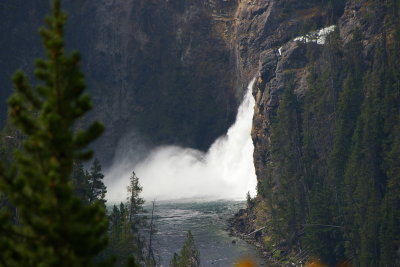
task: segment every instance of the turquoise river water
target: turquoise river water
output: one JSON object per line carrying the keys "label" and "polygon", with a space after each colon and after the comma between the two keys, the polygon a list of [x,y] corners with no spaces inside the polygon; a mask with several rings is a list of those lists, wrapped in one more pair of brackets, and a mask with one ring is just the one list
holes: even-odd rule
{"label": "turquoise river water", "polygon": [[[154,214],[155,222],[157,231],[154,237],[154,249],[158,259],[160,266],[168,266],[174,252],[179,252],[184,242],[187,231],[191,231],[194,237],[195,243],[200,253],[201,266],[221,266],[225,267],[232,266],[239,260],[245,258],[251,258],[260,266],[264,265],[261,257],[255,247],[237,238],[229,236],[228,225],[227,220],[231,217],[241,208],[245,208],[245,202],[241,201],[228,201],[224,200],[208,202],[188,200],[189,201],[170,201],[156,202]],[[144,207],[148,210],[150,208],[149,203]]]}

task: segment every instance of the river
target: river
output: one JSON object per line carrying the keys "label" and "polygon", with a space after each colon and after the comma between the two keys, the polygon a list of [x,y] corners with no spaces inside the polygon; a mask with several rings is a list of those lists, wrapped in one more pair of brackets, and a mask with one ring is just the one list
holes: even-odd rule
{"label": "river", "polygon": [[[195,243],[200,253],[201,266],[222,266],[224,267],[233,266],[239,259],[250,258],[260,266],[264,265],[262,257],[255,247],[239,239],[229,236],[227,220],[231,217],[241,208],[245,208],[245,201],[239,201],[223,200],[208,202],[210,201],[170,201],[156,202],[154,216],[155,214],[155,223],[157,231],[154,238],[154,249],[159,261],[160,266],[168,266],[174,252],[179,252],[185,240],[186,233],[190,230],[193,234]],[[151,208],[149,203],[144,207],[148,210]]]}

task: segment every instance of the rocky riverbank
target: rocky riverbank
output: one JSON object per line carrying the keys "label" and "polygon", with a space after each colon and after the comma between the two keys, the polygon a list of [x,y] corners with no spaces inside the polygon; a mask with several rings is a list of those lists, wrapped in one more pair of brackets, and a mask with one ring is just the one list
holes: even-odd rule
{"label": "rocky riverbank", "polygon": [[250,208],[240,209],[234,216],[228,220],[228,230],[231,236],[241,239],[254,246],[260,253],[265,260],[264,266],[278,267],[299,266],[303,266],[302,264],[308,257],[306,250],[291,251],[283,244],[274,244],[272,245],[267,241],[270,240],[265,222],[261,222],[257,219],[261,217],[257,215],[266,211],[259,207],[265,207],[265,203],[261,203],[261,201],[257,199],[257,206]]}
{"label": "rocky riverbank", "polygon": [[240,209],[233,217],[228,220],[229,226],[228,230],[231,236],[234,237],[239,238],[254,246],[260,253],[265,260],[265,266],[272,266],[271,263],[273,263],[275,267],[283,266],[278,263],[273,257],[272,252],[266,247],[264,242],[262,241],[264,229],[261,228],[257,229],[256,222],[256,215],[251,209],[247,208],[245,209]]}

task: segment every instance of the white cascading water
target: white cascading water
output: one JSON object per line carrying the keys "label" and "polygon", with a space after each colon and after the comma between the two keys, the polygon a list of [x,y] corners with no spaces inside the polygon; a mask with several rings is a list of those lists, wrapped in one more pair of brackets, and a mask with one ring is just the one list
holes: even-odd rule
{"label": "white cascading water", "polygon": [[319,30],[310,32],[307,34],[303,36],[300,36],[295,38],[294,41],[300,41],[305,43],[314,42],[321,45],[325,44],[326,39],[328,35],[334,31],[335,31],[336,27],[335,25],[330,25],[332,26],[329,26]]}
{"label": "white cascading water", "polygon": [[108,201],[112,203],[126,200],[126,188],[129,182],[129,177],[134,169],[143,187],[142,196],[147,200],[164,200],[194,198],[221,199],[244,199],[248,190],[252,196],[256,194],[256,178],[253,157],[254,146],[251,137],[251,132],[255,101],[252,95],[252,89],[255,79],[253,79],[249,85],[243,101],[239,108],[235,123],[231,126],[226,135],[217,139],[206,153],[193,149],[174,146],[165,146],[154,149],[146,159],[133,166],[123,166],[116,164],[106,172],[107,196]]}

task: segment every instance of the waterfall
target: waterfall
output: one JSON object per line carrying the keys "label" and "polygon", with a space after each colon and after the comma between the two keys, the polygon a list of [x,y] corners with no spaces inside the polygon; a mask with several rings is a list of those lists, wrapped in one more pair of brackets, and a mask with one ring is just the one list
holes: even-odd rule
{"label": "waterfall", "polygon": [[143,187],[142,196],[147,200],[164,200],[188,198],[225,199],[245,199],[246,194],[249,190],[251,195],[256,195],[256,178],[253,157],[254,146],[251,137],[251,132],[255,101],[252,95],[252,89],[255,78],[250,83],[238,111],[235,123],[230,127],[226,134],[215,141],[206,153],[194,149],[175,146],[163,146],[155,149],[142,161],[132,166],[117,164],[110,168],[106,173],[106,183],[108,188],[107,199],[111,202],[124,201],[126,196],[126,187],[129,181],[129,177],[133,169],[139,178]]}

